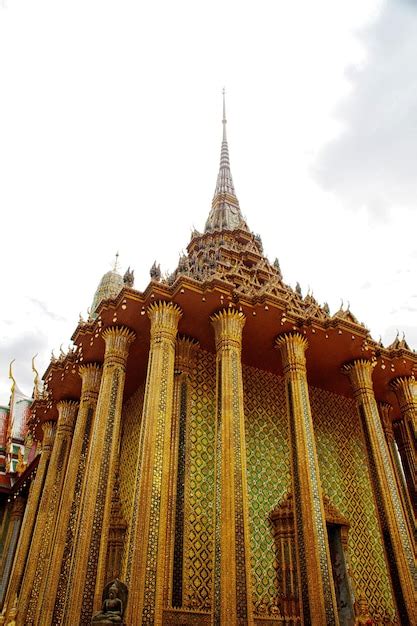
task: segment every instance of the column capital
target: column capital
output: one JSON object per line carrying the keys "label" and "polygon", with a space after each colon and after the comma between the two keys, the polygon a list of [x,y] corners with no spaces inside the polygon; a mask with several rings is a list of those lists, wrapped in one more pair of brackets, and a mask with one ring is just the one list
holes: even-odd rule
{"label": "column capital", "polygon": [[57,403],[58,414],[57,431],[72,431],[74,425],[78,410],[79,403],[77,401],[69,400],[62,400]]}
{"label": "column capital", "polygon": [[417,407],[417,382],[414,376],[405,376],[403,377],[396,377],[390,381],[390,386],[394,391],[397,397],[400,407],[402,413]]}
{"label": "column capital", "polygon": [[47,451],[51,451],[53,444],[55,434],[56,430],[56,421],[50,420],[42,423],[43,438],[42,443],[42,452]]}
{"label": "column capital", "polygon": [[82,380],[81,400],[97,399],[101,380],[102,368],[100,364],[96,363],[89,363],[87,364],[82,364],[79,368],[78,372]]}
{"label": "column capital", "polygon": [[370,360],[360,358],[347,363],[342,366],[342,373],[348,375],[351,384],[355,395],[357,394],[373,392],[372,374],[375,363]]}
{"label": "column capital", "polygon": [[382,402],[378,402],[378,406],[382,424],[384,432],[387,438],[393,438],[393,434],[392,413],[393,408],[390,403],[381,401]]}
{"label": "column capital", "polygon": [[174,374],[185,374],[189,376],[191,373],[194,363],[196,349],[198,348],[199,343],[192,338],[184,336],[177,338],[176,344]]}
{"label": "column capital", "polygon": [[246,319],[243,313],[232,308],[224,309],[211,316],[210,320],[214,328],[215,334],[216,352],[223,348],[235,346],[240,349],[242,342],[242,333],[246,320]]}
{"label": "column capital", "polygon": [[103,331],[102,336],[105,341],[105,365],[118,365],[125,366],[128,354],[129,347],[136,337],[136,333],[125,326],[113,326],[107,328]]}
{"label": "column capital", "polygon": [[159,301],[153,303],[148,307],[147,312],[149,318],[151,322],[151,341],[157,343],[164,339],[174,342],[177,334],[179,320],[180,320],[183,314],[179,306],[172,302]]}
{"label": "column capital", "polygon": [[275,340],[275,345],[280,349],[283,365],[284,374],[292,371],[305,371],[306,367],[305,351],[308,347],[308,342],[304,335],[298,332],[290,332],[279,335]]}

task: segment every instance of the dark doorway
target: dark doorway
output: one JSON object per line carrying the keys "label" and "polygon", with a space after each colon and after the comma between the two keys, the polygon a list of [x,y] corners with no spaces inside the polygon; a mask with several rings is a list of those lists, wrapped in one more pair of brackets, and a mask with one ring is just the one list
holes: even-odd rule
{"label": "dark doorway", "polygon": [[340,626],[353,626],[355,619],[352,598],[347,572],[345,556],[341,539],[341,528],[338,524],[328,524],[327,525],[327,530],[330,553],[334,585],[339,616]]}

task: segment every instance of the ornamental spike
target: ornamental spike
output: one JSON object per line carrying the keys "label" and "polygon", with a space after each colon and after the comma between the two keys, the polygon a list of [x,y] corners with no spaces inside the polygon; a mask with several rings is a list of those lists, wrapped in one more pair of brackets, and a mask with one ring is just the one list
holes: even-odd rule
{"label": "ornamental spike", "polygon": [[13,358],[9,365],[9,378],[12,382],[11,391],[13,393],[15,389],[16,385],[16,381],[13,374],[12,367],[12,366],[15,361]]}

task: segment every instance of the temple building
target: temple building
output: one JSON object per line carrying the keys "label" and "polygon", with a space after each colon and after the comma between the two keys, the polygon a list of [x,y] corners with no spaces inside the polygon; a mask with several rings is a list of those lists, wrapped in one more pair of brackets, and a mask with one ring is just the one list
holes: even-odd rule
{"label": "temple building", "polygon": [[130,269],[123,278],[116,267],[102,278],[87,321],[80,319],[72,337],[74,348],[52,359],[44,375],[44,388],[33,396],[26,425],[37,452],[25,457],[26,487],[17,497],[11,482],[4,484],[1,506],[3,603],[0,624],[35,626],[66,626],[119,623],[127,626],[154,625],[291,626],[416,625],[416,526],[417,356],[399,336],[388,348],[375,340],[349,309],[330,314],[329,307],[285,283],[277,260],[272,264],[264,255],[260,237],[252,232],[242,215],[231,174],[224,107],[220,166],[211,209],[203,232],[195,231],[174,273],[163,277],[156,261],[151,268],[151,280],[144,291],[135,290]]}

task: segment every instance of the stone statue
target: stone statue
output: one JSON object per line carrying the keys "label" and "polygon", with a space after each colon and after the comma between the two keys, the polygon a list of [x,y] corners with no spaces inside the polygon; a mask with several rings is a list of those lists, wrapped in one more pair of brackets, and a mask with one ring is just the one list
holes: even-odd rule
{"label": "stone statue", "polygon": [[127,587],[120,580],[116,579],[108,583],[104,589],[102,597],[102,610],[93,615],[91,623],[111,624],[115,623],[122,624],[127,600]]}
{"label": "stone statue", "polygon": [[130,288],[133,288],[134,284],[134,271],[130,269],[130,265],[123,276],[123,281],[126,286]]}

